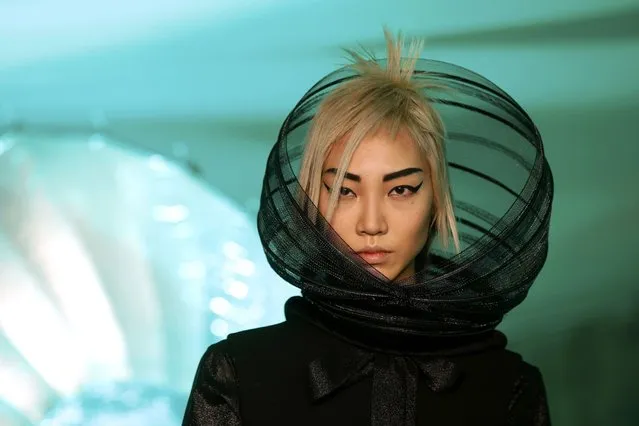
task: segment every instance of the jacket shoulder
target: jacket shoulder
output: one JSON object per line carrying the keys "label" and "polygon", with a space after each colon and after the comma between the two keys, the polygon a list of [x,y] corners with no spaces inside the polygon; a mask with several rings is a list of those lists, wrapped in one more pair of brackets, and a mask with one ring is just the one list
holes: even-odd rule
{"label": "jacket shoulder", "polygon": [[513,386],[512,397],[509,406],[509,424],[513,425],[528,424],[538,426],[550,426],[550,412],[545,384],[542,373],[538,367],[522,360],[519,371],[519,374]]}
{"label": "jacket shoulder", "polygon": [[285,321],[278,324],[247,330],[232,334],[227,337],[227,348],[233,358],[240,364],[248,358],[250,363],[257,361],[278,364],[285,359],[303,359],[307,358],[306,354],[311,354],[317,346],[321,345],[322,336],[313,330],[296,323]]}
{"label": "jacket shoulder", "polygon": [[[508,425],[518,426],[523,425],[546,426],[550,425],[550,417],[545,384],[540,368],[526,360],[519,353],[504,349],[483,362],[483,369],[480,364],[473,370],[481,379],[475,383],[490,383],[494,392],[506,398],[507,407]],[[479,387],[476,391],[482,391]]]}
{"label": "jacket shoulder", "polygon": [[239,389],[233,360],[229,355],[227,342],[223,341],[210,345],[202,356],[198,365],[186,408],[182,424],[186,426],[194,426],[214,423],[232,426],[240,426],[239,401]]}

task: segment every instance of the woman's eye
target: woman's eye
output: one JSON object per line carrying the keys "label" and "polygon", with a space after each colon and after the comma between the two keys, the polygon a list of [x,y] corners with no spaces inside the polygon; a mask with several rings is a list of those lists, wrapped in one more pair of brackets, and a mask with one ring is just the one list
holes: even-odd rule
{"label": "woman's eye", "polygon": [[398,195],[396,196],[403,197],[407,197],[412,195],[417,192],[421,188],[424,183],[425,182],[421,182],[420,184],[416,186],[404,185],[397,186],[391,190],[391,193],[394,193]]}
{"label": "woman's eye", "polygon": [[398,186],[392,189],[391,192],[399,196],[408,196],[413,194],[417,192],[417,190],[421,187],[421,183],[419,186],[415,187],[406,185]]}
{"label": "woman's eye", "polygon": [[[350,189],[345,187],[341,187],[340,190],[340,196],[344,197],[348,197],[354,195],[353,191]],[[329,193],[332,192],[332,187],[330,187],[326,184],[324,182],[324,185],[326,189]]]}

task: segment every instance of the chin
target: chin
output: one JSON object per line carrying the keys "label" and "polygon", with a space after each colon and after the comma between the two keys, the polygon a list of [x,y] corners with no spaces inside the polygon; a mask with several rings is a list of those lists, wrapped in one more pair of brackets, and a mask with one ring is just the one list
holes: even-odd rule
{"label": "chin", "polygon": [[385,274],[389,280],[399,280],[407,278],[413,276],[415,273],[414,263],[412,263],[397,271],[393,271],[392,274],[387,275]]}
{"label": "chin", "polygon": [[414,274],[414,264],[412,263],[407,265],[402,268],[392,267],[385,265],[371,265],[371,267],[384,276],[390,281],[396,280],[408,277]]}

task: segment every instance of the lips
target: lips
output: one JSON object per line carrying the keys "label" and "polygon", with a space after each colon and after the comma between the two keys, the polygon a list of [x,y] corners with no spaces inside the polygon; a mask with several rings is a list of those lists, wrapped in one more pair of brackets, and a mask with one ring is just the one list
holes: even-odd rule
{"label": "lips", "polygon": [[387,258],[389,256],[390,252],[383,250],[366,250],[358,252],[358,255],[364,259],[368,263],[372,265],[377,264],[383,263]]}

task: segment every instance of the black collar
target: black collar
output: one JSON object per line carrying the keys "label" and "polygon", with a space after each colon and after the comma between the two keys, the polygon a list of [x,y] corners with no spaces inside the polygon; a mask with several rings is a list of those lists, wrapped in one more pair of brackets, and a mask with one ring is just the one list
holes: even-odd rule
{"label": "black collar", "polygon": [[445,392],[455,388],[465,376],[464,365],[459,358],[476,353],[505,348],[506,338],[502,333],[495,331],[461,337],[429,337],[404,334],[394,334],[334,318],[313,303],[301,297],[293,297],[286,302],[285,309],[287,321],[322,330],[321,334],[337,337],[321,345],[322,351],[307,365],[308,385],[313,402],[319,404],[368,376],[372,376],[371,405],[371,425],[376,426],[399,425],[414,426],[416,417],[416,403],[418,382],[423,382],[434,392]]}

